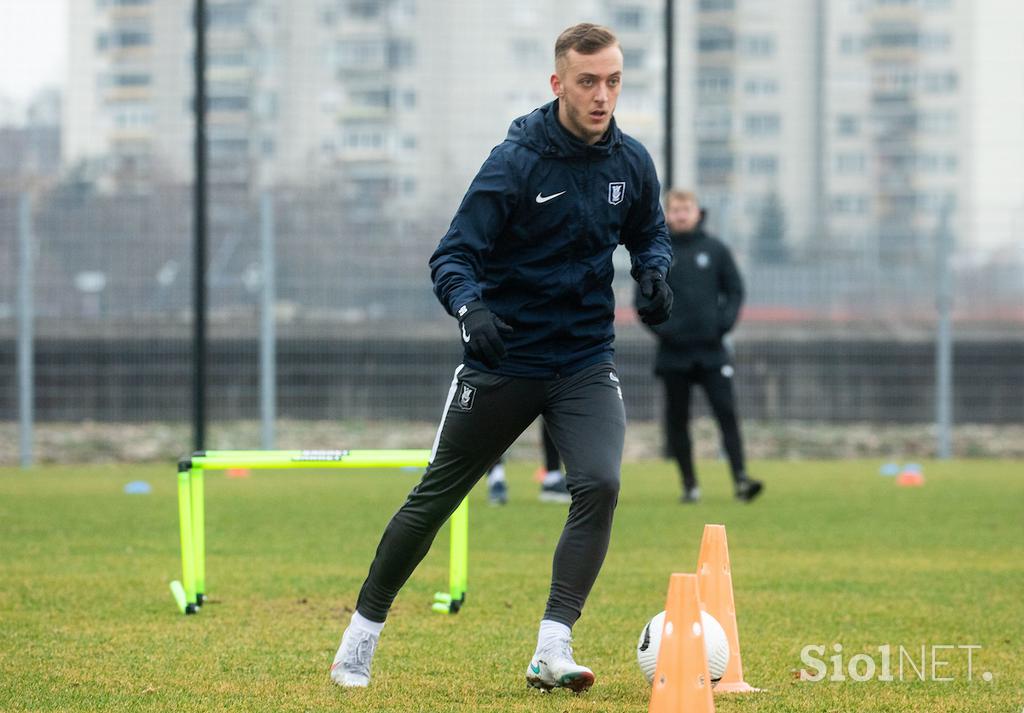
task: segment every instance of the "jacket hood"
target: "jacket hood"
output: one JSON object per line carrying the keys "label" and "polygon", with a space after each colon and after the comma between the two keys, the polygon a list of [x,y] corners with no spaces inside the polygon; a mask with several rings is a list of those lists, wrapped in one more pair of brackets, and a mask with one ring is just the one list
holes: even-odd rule
{"label": "jacket hood", "polygon": [[606,156],[623,143],[623,136],[613,116],[605,137],[598,144],[589,145],[573,135],[559,123],[557,117],[559,104],[557,99],[513,121],[507,133],[506,140],[530,149],[544,156],[563,158],[591,156],[595,157]]}

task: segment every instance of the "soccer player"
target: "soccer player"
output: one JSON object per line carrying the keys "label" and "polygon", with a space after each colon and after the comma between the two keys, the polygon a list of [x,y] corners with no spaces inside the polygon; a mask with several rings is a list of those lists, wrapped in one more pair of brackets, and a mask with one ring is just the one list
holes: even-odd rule
{"label": "soccer player", "polygon": [[[676,189],[667,192],[666,220],[671,236],[674,258],[668,281],[676,297],[675,309],[669,320],[651,328],[659,340],[654,372],[663,379],[665,394],[665,429],[670,451],[677,462],[683,481],[682,503],[697,503],[700,495],[693,459],[690,431],[690,398],[692,386],[698,385],[704,390],[721,433],[722,444],[729,460],[736,499],[750,501],[760,493],[763,484],[747,475],[732,382],[734,369],[723,339],[737,322],[744,295],[743,282],[730,251],[724,243],[706,232],[703,227],[704,214],[694,193]],[[638,294],[639,305],[643,298]]]}
{"label": "soccer player", "polygon": [[374,651],[393,600],[428,550],[439,528],[490,466],[540,414],[564,461],[571,505],[553,560],[550,591],[539,629],[537,646],[525,672],[529,686],[546,690],[562,686],[579,693],[593,685],[594,672],[574,661],[570,635],[605,559],[619,490],[625,419],[619,380],[613,360],[613,252],[621,242],[631,253],[631,275],[639,282],[644,299],[638,313],[651,325],[666,320],[673,300],[664,279],[672,256],[659,198],[660,189],[651,157],[640,143],[620,131],[613,117],[623,78],[623,56],[614,33],[600,25],[580,24],[563,31],[555,44],[555,73],[549,77],[555,100],[512,122],[507,135],[484,162],[429,262],[435,293],[446,310],[458,321],[457,332],[464,346],[464,361],[456,368],[427,469],[384,532],[331,669],[331,678],[341,686],[368,686]]}

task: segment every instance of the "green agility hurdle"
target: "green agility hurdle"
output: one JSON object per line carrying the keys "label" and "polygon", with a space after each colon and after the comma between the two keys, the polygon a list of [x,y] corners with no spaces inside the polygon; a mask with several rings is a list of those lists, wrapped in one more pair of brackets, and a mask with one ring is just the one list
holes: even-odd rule
{"label": "green agility hurdle", "polygon": [[[199,451],[178,461],[178,496],[182,581],[171,581],[170,587],[179,611],[184,614],[194,614],[199,612],[206,595],[204,488],[204,473],[211,470],[248,469],[352,469],[426,467],[431,453],[426,450],[241,450]],[[465,601],[468,575],[468,496],[449,518],[450,536],[449,591],[435,593],[432,610],[445,613],[457,613]]]}

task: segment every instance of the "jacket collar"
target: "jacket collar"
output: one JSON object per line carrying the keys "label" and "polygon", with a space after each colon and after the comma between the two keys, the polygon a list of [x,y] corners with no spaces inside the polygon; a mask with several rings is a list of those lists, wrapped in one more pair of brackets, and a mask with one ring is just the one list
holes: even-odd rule
{"label": "jacket collar", "polygon": [[559,103],[557,99],[515,120],[510,127],[507,140],[526,146],[545,156],[562,158],[579,157],[590,157],[595,158],[609,156],[624,140],[613,115],[607,133],[600,142],[592,145],[587,144],[572,134],[557,119]]}

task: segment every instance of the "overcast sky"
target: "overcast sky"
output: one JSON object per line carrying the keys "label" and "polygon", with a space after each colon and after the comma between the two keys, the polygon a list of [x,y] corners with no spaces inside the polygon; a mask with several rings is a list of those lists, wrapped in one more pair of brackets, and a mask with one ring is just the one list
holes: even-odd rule
{"label": "overcast sky", "polygon": [[67,44],[67,2],[86,2],[87,0],[0,0],[0,93],[22,102],[43,86],[63,83],[66,70]]}

